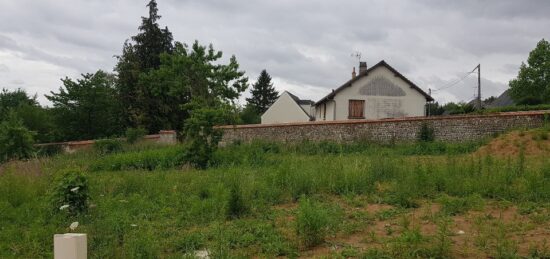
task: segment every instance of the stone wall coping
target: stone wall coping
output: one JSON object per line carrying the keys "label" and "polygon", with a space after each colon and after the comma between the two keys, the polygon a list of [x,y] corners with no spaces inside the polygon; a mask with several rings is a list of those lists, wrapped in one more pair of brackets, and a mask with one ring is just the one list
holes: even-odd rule
{"label": "stone wall coping", "polygon": [[468,119],[483,118],[498,117],[521,116],[526,116],[550,114],[550,110],[539,110],[535,111],[504,112],[487,114],[471,115],[458,115],[436,116],[425,117],[425,116],[412,117],[394,118],[371,120],[348,120],[326,121],[297,122],[291,123],[265,124],[232,125],[217,126],[214,128],[223,129],[235,129],[258,128],[286,127],[293,126],[304,126],[323,125],[346,124],[365,124],[382,123],[395,122],[418,121],[452,120],[457,119]]}
{"label": "stone wall coping", "polygon": [[[59,146],[57,145],[64,146],[83,146],[95,144],[96,140],[82,140],[80,141],[56,142],[54,143],[45,143],[35,144],[34,146],[38,147],[51,146]],[[142,138],[147,139],[160,139],[162,133],[163,134],[175,134],[176,132],[172,130],[164,130],[159,132],[159,134],[156,134],[146,135]],[[115,138],[115,140],[125,140],[125,138]]]}

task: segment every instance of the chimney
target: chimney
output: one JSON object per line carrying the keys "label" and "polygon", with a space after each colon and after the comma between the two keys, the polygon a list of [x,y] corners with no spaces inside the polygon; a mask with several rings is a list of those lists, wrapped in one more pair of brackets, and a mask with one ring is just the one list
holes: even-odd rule
{"label": "chimney", "polygon": [[356,75],[355,67],[353,67],[352,75],[352,79],[353,79],[357,76]]}
{"label": "chimney", "polygon": [[360,62],[359,67],[359,73],[360,75],[364,73],[366,73],[367,69],[367,62]]}

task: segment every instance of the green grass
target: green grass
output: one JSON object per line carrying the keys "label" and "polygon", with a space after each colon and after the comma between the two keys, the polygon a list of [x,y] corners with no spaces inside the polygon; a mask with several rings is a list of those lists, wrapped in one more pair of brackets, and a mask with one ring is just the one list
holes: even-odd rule
{"label": "green grass", "polygon": [[[181,146],[127,149],[118,153],[102,155],[93,152],[52,157],[45,161],[39,174],[7,168],[0,176],[0,258],[35,258],[52,257],[53,234],[68,232],[70,222],[77,221],[81,224],[77,231],[88,233],[89,258],[179,258],[192,255],[196,249],[208,249],[214,257],[269,257],[282,256],[293,257],[301,254],[304,246],[322,244],[326,238],[349,230],[351,224],[342,224],[342,210],[327,197],[350,197],[364,195],[375,201],[393,205],[395,209],[381,212],[363,222],[368,225],[374,220],[390,219],[425,200],[441,202],[445,215],[459,215],[469,210],[482,208],[485,200],[507,201],[516,204],[525,204],[527,213],[533,204],[550,204],[550,162],[542,158],[522,158],[502,159],[466,155],[483,143],[446,144],[442,143],[379,145],[369,143],[343,144],[305,142],[292,145],[259,143],[234,145],[218,150],[208,169],[197,170],[187,167],[181,158],[185,148]],[[48,196],[57,175],[67,169],[83,171],[88,181],[90,199],[87,214],[73,216],[52,212]],[[448,242],[444,235],[439,236],[438,247],[426,247],[433,239],[420,234],[415,228],[409,228],[390,241],[392,251],[372,250],[363,255],[367,258],[379,256],[435,256],[448,254]],[[500,242],[493,254],[506,255],[514,252],[512,244]],[[299,206],[290,208],[287,215],[274,207],[299,202]],[[351,247],[346,253],[358,254]]]}

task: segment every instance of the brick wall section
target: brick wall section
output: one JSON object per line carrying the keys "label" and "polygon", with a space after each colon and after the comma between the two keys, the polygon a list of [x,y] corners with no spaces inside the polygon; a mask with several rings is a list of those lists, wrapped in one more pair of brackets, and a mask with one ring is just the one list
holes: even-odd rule
{"label": "brick wall section", "polygon": [[324,141],[349,142],[362,139],[377,142],[404,141],[415,141],[422,124],[426,123],[433,128],[436,140],[451,141],[455,142],[459,141],[476,140],[513,129],[522,128],[534,128],[542,126],[550,111],[531,111],[527,112],[509,112],[485,115],[471,115],[403,118],[395,119],[373,120],[337,121],[292,123],[287,124],[220,126],[224,133],[221,145],[225,145],[236,141],[249,142],[256,139],[269,141],[298,142],[305,140],[316,141]]}

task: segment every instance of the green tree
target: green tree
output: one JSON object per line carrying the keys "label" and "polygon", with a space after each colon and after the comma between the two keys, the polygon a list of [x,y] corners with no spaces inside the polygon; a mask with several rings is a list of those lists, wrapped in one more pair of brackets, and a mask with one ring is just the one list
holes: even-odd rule
{"label": "green tree", "polygon": [[222,137],[222,131],[213,126],[233,123],[235,118],[233,108],[234,107],[226,103],[218,102],[216,106],[211,103],[205,103],[204,100],[197,99],[186,105],[190,110],[190,117],[185,122],[185,129],[184,129],[186,140],[189,144],[185,159],[190,162],[193,166],[200,168],[206,168],[208,165]]}
{"label": "green tree", "polygon": [[120,135],[123,131],[120,114],[121,108],[116,96],[115,81],[115,77],[100,70],[93,74],[83,74],[81,79],[74,81],[69,78],[62,79],[63,84],[58,93],[51,92],[51,95],[45,97],[53,103],[57,123],[60,127],[64,140],[91,139]]}
{"label": "green tree", "polygon": [[516,103],[521,104],[533,104],[550,103],[550,43],[543,38],[537,45],[535,49],[530,52],[527,62],[527,65],[522,62],[517,78],[514,79],[509,82],[510,90],[511,88],[510,94]]}
{"label": "green tree", "polygon": [[23,126],[23,121],[19,118],[18,118],[16,113],[12,111],[9,111],[7,116],[0,124],[0,162],[1,162],[13,159],[22,159],[31,157],[34,152],[33,144],[34,144],[33,133]]}
{"label": "green tree", "polygon": [[25,91],[21,89],[17,89],[13,91],[9,91],[8,89],[3,88],[0,94],[0,121],[6,118],[10,110],[17,109],[17,108],[25,105],[32,106],[38,106],[38,102],[36,100],[36,95],[33,97],[29,96]]}
{"label": "green tree", "polygon": [[57,130],[52,118],[52,114],[51,110],[40,106],[36,99],[36,95],[31,96],[21,89],[10,91],[6,89],[2,89],[0,93],[0,122],[7,118],[9,111],[13,111],[22,120],[25,127],[31,131],[36,132],[35,139],[38,142],[51,142],[57,140]]}
{"label": "green tree", "polygon": [[228,64],[222,64],[219,60],[222,56],[222,52],[214,50],[212,46],[202,46],[196,40],[190,48],[183,43],[176,42],[173,54],[161,54],[161,65],[158,70],[153,70],[143,76],[141,80],[151,91],[152,101],[156,115],[147,118],[147,124],[159,128],[170,128],[178,130],[183,129],[184,121],[190,116],[190,112],[199,106],[195,104],[191,104],[191,100],[205,107],[220,107],[220,103],[234,105],[235,101],[247,87],[247,80],[243,71],[239,71],[239,65],[235,57],[231,57]]}
{"label": "green tree", "polygon": [[462,102],[456,103],[450,102],[443,106],[445,110],[447,113],[452,115],[455,114],[464,114],[471,113],[475,111],[475,107],[470,104]]}
{"label": "green tree", "polygon": [[171,53],[173,49],[173,36],[167,27],[161,29],[157,21],[162,17],[158,13],[158,8],[155,0],[152,0],[148,3],[149,13],[148,17],[142,17],[142,23],[139,27],[139,33],[131,38],[131,42],[127,40],[124,44],[121,56],[118,56],[118,62],[115,69],[118,75],[117,86],[119,93],[119,98],[124,110],[127,125],[133,127],[143,126],[153,133],[159,130],[158,125],[151,124],[149,118],[158,111],[154,97],[155,90],[149,88],[149,85],[140,81],[140,77],[145,73],[158,68],[161,65],[160,54],[165,53]]}
{"label": "green tree", "polygon": [[253,85],[251,91],[251,98],[247,98],[248,106],[257,111],[257,113],[261,115],[278,99],[279,93],[275,89],[271,80],[272,79],[265,69],[260,72],[260,74],[257,81]]}
{"label": "green tree", "polygon": [[238,119],[235,107],[235,102],[240,95],[248,86],[248,80],[240,70],[236,59],[233,55],[227,64],[220,62],[223,52],[214,50],[213,45],[203,46],[196,41],[191,47],[176,41],[174,50],[172,54],[165,53],[161,55],[161,65],[158,69],[150,71],[141,78],[142,82],[148,85],[152,91],[157,109],[157,116],[149,118],[157,121],[151,121],[151,125],[161,125],[184,131],[184,135],[190,146],[186,158],[194,165],[201,168],[206,167],[221,138],[221,132],[213,127],[217,125],[233,123]]}
{"label": "green tree", "polygon": [[250,105],[247,105],[239,111],[239,115],[240,119],[239,123],[244,124],[259,124],[261,121],[261,116],[255,108]]}
{"label": "green tree", "polygon": [[436,116],[441,115],[445,112],[445,108],[442,106],[437,102],[433,103],[430,103],[426,104],[427,112],[428,115],[432,116]]}

